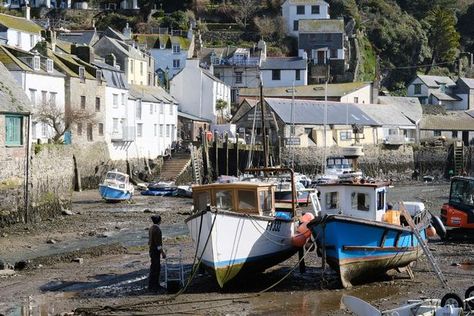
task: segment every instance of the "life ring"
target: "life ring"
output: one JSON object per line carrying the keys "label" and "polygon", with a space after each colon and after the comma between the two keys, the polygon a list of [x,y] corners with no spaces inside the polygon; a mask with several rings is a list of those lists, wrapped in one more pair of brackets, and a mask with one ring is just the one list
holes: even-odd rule
{"label": "life ring", "polygon": [[451,305],[456,308],[460,308],[464,309],[464,305],[463,301],[457,294],[453,293],[448,293],[442,297],[441,302],[441,306],[444,307],[448,305]]}
{"label": "life ring", "polygon": [[431,219],[431,223],[435,229],[439,237],[443,240],[446,238],[446,229],[440,218],[437,216],[432,216]]}
{"label": "life ring", "polygon": [[[468,288],[465,293],[465,299],[467,299],[471,297],[474,297],[474,286],[472,286]],[[472,299],[471,301],[467,301],[467,305],[469,306],[471,310],[474,310],[474,302]]]}

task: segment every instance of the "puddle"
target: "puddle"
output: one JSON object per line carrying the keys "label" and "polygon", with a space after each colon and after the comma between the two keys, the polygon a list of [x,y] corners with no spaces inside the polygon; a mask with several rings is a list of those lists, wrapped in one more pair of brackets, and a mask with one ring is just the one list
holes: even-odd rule
{"label": "puddle", "polygon": [[474,262],[462,262],[461,264],[460,262],[461,268],[461,269],[466,270],[474,270]]}
{"label": "puddle", "polygon": [[344,308],[341,304],[341,298],[343,294],[352,295],[367,301],[379,300],[385,298],[398,294],[400,289],[396,286],[363,286],[348,290],[333,291],[290,292],[282,293],[265,293],[251,301],[253,306],[252,315],[320,315],[331,314],[335,311]]}

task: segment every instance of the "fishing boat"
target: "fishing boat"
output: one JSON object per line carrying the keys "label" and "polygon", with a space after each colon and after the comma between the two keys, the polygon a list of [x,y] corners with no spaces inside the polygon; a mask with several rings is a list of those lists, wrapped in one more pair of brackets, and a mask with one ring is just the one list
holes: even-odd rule
{"label": "fishing boat", "polygon": [[99,185],[99,191],[102,198],[107,201],[120,201],[129,200],[132,198],[134,191],[134,187],[129,181],[129,177],[127,174],[119,172],[116,170],[107,172],[104,182]]}
{"label": "fishing boat", "polygon": [[175,182],[152,182],[154,183],[150,183],[147,187],[147,190],[141,192],[142,195],[153,196],[176,196],[178,188],[177,187],[174,183]]}
{"label": "fishing boat", "polygon": [[[298,226],[298,220],[295,216],[295,207],[285,213],[275,211],[275,186],[273,182],[263,181],[240,181],[228,183],[217,183],[193,186],[194,213],[185,220],[202,264],[215,275],[218,283],[221,287],[238,276],[262,271],[279,263],[293,255],[303,246],[311,234],[305,225]],[[271,173],[281,169],[276,168],[259,169]],[[306,215],[306,223],[313,218]],[[288,172],[288,168],[283,171]],[[295,196],[295,186],[293,192]]]}
{"label": "fishing boat", "polygon": [[[275,199],[277,203],[292,203],[292,195],[291,182],[287,181],[277,181],[276,179]],[[309,204],[309,196],[310,192],[314,191],[314,189],[306,189],[303,184],[299,182],[295,182],[296,190],[296,203],[301,204]]]}
{"label": "fishing boat", "polygon": [[[362,181],[351,183],[323,184],[319,186],[321,209],[320,215],[308,224],[317,243],[319,252],[332,268],[339,273],[343,287],[350,287],[352,283],[362,281],[368,276],[384,273],[391,269],[406,267],[423,253],[419,243],[410,226],[404,226],[406,220],[400,211],[390,209],[387,205],[386,198],[390,183],[379,181],[367,182]],[[413,219],[422,239],[426,240],[426,230],[429,226],[430,214],[422,209],[414,215]]]}

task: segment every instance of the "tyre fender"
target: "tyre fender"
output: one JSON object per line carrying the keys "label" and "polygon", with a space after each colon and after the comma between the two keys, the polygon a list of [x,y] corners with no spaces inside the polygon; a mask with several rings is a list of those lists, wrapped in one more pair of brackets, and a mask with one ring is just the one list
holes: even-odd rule
{"label": "tyre fender", "polygon": [[[471,297],[474,297],[474,286],[472,286],[468,288],[465,293],[465,299],[467,299]],[[467,304],[471,310],[474,310],[474,300],[470,300],[472,301],[468,301]]]}
{"label": "tyre fender", "polygon": [[464,306],[463,301],[457,294],[453,293],[448,293],[442,297],[441,302],[441,306],[444,307],[447,305],[453,305],[453,307],[462,308],[464,309]]}
{"label": "tyre fender", "polygon": [[439,235],[441,239],[445,239],[446,237],[446,229],[440,218],[437,216],[432,216],[431,219],[431,223],[436,230],[437,234]]}

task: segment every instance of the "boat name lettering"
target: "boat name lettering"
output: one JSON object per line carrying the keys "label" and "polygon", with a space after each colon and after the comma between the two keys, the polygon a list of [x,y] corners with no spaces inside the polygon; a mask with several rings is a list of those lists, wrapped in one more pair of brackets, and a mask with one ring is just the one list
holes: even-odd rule
{"label": "boat name lettering", "polygon": [[281,221],[277,220],[275,220],[273,221],[268,223],[267,228],[268,231],[275,231],[279,232],[281,227]]}

